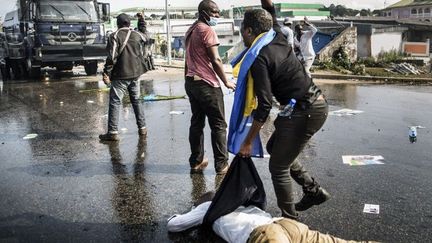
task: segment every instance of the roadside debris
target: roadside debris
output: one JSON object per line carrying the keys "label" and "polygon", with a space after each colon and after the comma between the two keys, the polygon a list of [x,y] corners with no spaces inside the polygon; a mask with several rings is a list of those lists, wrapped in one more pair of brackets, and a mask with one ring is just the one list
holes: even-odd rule
{"label": "roadside debris", "polygon": [[409,128],[409,141],[412,143],[416,143],[417,141],[417,129],[422,129],[426,127],[420,126],[412,126],[410,127]]}
{"label": "roadside debris", "polygon": [[169,114],[172,115],[179,115],[184,114],[184,111],[170,111]]}
{"label": "roadside debris", "polygon": [[380,206],[379,205],[369,204],[365,204],[364,207],[363,212],[366,213],[375,214],[379,214],[380,208]]}
{"label": "roadside debris", "polygon": [[399,73],[405,75],[412,74],[416,75],[424,73],[424,72],[418,69],[414,66],[408,63],[402,63],[398,64],[393,64],[391,67],[391,69],[385,69],[386,71],[394,73]]}
{"label": "roadside debris", "polygon": [[364,111],[348,109],[342,109],[338,110],[329,112],[329,115],[342,116],[349,116],[359,114],[364,112]]}
{"label": "roadside debris", "polygon": [[181,99],[185,99],[186,97],[185,95],[177,96],[168,96],[162,95],[150,94],[142,97],[143,100],[147,102],[148,101],[161,101],[166,100]]}
{"label": "roadside debris", "polygon": [[107,92],[111,89],[109,88],[101,88],[99,89],[91,89],[83,90],[79,90],[79,93],[94,92]]}
{"label": "roadside debris", "polygon": [[22,138],[25,140],[32,139],[33,139],[37,137],[39,135],[37,134],[28,134]]}
{"label": "roadside debris", "polygon": [[343,163],[343,164],[347,164],[351,166],[368,165],[381,164],[385,164],[381,161],[384,160],[384,157],[379,155],[380,156],[366,155],[344,155],[343,157],[342,155]]}

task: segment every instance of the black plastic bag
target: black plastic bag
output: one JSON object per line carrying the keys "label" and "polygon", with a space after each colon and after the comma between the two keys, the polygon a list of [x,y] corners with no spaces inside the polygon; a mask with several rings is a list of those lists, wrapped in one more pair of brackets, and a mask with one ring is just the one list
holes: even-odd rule
{"label": "black plastic bag", "polygon": [[213,199],[211,204],[203,220],[203,225],[210,226],[220,217],[232,212],[242,205],[246,207],[252,205],[265,210],[266,204],[266,196],[262,181],[261,180],[251,158],[244,158],[237,155],[232,162],[229,169]]}

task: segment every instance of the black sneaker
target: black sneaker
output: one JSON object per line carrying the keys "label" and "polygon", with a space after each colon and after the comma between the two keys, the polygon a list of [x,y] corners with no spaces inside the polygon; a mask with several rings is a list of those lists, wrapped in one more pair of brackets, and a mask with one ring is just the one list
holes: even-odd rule
{"label": "black sneaker", "polygon": [[325,190],[321,186],[315,194],[311,193],[305,193],[303,197],[299,202],[295,204],[295,209],[298,211],[304,211],[315,205],[318,205],[330,199],[330,194]]}
{"label": "black sneaker", "polygon": [[119,141],[120,139],[118,134],[114,133],[105,133],[107,134],[103,134],[99,135],[99,139],[102,141]]}

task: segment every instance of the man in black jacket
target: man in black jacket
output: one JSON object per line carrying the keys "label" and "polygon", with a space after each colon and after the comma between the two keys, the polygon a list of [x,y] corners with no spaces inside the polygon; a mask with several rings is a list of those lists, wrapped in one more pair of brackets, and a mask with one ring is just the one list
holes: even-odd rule
{"label": "man in black jacket", "polygon": [[143,105],[139,100],[140,92],[140,87],[138,78],[148,70],[145,64],[145,46],[148,38],[142,33],[130,29],[130,20],[128,15],[124,14],[120,14],[117,18],[117,22],[118,30],[112,34],[109,38],[107,46],[108,53],[103,74],[103,80],[107,85],[111,83],[109,108],[108,119],[108,132],[99,136],[100,140],[109,141],[119,141],[118,131],[119,111],[123,96],[127,90],[129,94],[136,118],[139,135],[144,137],[147,133],[144,114]]}
{"label": "man in black jacket", "polygon": [[[321,187],[300,162],[296,159],[309,140],[323,125],[327,117],[328,105],[320,90],[315,84],[295,55],[277,23],[275,9],[271,0],[261,0],[262,6],[265,10],[257,9],[246,11],[240,32],[247,47],[251,47],[253,42],[259,35],[272,29],[275,31],[274,39],[266,46],[261,49],[259,54],[252,65],[249,71],[253,79],[254,88],[258,102],[258,106],[254,114],[254,120],[250,130],[240,149],[239,154],[245,156],[250,156],[253,144],[253,140],[258,133],[268,117],[272,106],[273,96],[280,103],[282,109],[286,107],[291,99],[297,100],[292,115],[279,114],[274,123],[275,129],[267,145],[267,150],[271,156],[269,167],[271,174],[278,205],[282,212],[282,216],[294,219],[298,217],[297,211],[303,211],[315,205],[321,204],[330,198],[329,193]],[[304,196],[299,202],[294,204],[293,180],[303,187]]]}

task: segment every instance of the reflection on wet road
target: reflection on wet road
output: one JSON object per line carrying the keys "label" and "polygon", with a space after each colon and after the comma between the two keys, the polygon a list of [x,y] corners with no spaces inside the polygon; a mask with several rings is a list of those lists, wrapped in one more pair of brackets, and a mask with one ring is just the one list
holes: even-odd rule
{"label": "reflection on wet road", "polygon": [[[207,126],[205,148],[210,164],[203,174],[190,174],[188,159],[189,153],[188,132],[191,113],[188,99],[145,102],[145,114],[149,132],[146,140],[139,139],[132,107],[126,101],[122,107],[119,126],[121,141],[117,143],[100,143],[97,136],[105,132],[107,124],[108,92],[99,77],[86,77],[74,74],[36,82],[17,81],[0,84],[0,241],[62,242],[66,241],[149,242],[222,242],[210,230],[194,229],[178,234],[167,234],[166,219],[173,214],[186,212],[202,193],[217,188],[223,178],[216,176],[213,166],[210,132]],[[432,240],[432,207],[429,202],[432,196],[429,180],[431,171],[432,123],[432,86],[379,85],[346,83],[336,84],[320,83],[321,87],[328,99],[331,111],[347,108],[365,112],[351,116],[330,116],[321,131],[313,138],[299,158],[317,179],[334,196],[330,201],[301,214],[300,220],[315,229],[349,239],[394,242],[423,242]],[[182,78],[182,70],[170,70],[166,72],[162,69],[144,76],[141,85],[142,92],[163,95],[185,95]],[[268,169],[268,158],[254,160],[267,191],[269,212],[274,216],[279,215]],[[385,165],[351,167],[342,163],[342,155],[361,155],[383,155]],[[408,139],[408,126],[425,126],[419,131],[417,143],[411,144]],[[380,204],[380,215],[366,214],[362,212],[364,204]],[[272,121],[268,121],[262,131],[263,142],[267,141],[273,129]],[[225,91],[227,117],[232,104],[233,95]],[[170,111],[183,111],[185,114],[171,115]],[[22,139],[29,134],[38,134],[35,138]],[[277,111],[272,111],[270,119],[274,119]],[[298,187],[297,198],[302,195]]]}

